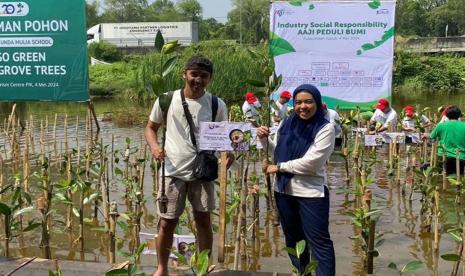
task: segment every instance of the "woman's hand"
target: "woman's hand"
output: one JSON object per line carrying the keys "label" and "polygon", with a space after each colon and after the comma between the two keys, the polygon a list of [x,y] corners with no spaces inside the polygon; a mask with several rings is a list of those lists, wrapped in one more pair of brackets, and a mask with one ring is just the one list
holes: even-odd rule
{"label": "woman's hand", "polygon": [[262,126],[257,129],[257,135],[260,139],[268,137],[270,133],[269,130],[269,128],[264,126]]}
{"label": "woman's hand", "polygon": [[273,174],[278,172],[278,166],[276,165],[268,165],[266,169],[266,174]]}

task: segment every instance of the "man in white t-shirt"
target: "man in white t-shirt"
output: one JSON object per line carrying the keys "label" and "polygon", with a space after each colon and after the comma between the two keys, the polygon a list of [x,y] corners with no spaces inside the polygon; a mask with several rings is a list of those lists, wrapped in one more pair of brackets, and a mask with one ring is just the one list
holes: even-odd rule
{"label": "man in white t-shirt", "polygon": [[[184,93],[185,99],[195,127],[194,132],[197,142],[199,137],[199,123],[205,121],[211,121],[213,116],[212,105],[212,95],[204,90],[212,79],[213,65],[211,61],[201,56],[193,56],[186,64],[182,75],[185,84],[183,89],[174,91],[171,102],[165,118],[158,98],[154,105],[145,130],[145,136],[153,157],[159,161],[165,161],[165,178],[166,210],[160,210],[161,204],[159,199],[162,193],[161,186],[157,198],[158,213],[160,217],[159,229],[157,241],[157,252],[158,266],[155,275],[159,276],[168,275],[168,260],[173,241],[173,235],[180,216],[184,212],[186,198],[188,198],[193,208],[195,222],[197,229],[199,250],[209,249],[211,253],[213,239],[210,214],[215,209],[214,188],[214,183],[196,180],[193,176],[193,164],[197,151],[191,140],[190,133],[190,127],[185,115],[180,93]],[[224,102],[218,98],[217,111],[215,121],[228,121],[227,108]],[[164,152],[159,142],[157,133],[165,119],[166,118],[166,136]],[[228,166],[233,161],[232,156],[229,155]]]}
{"label": "man in white t-shirt", "polygon": [[[419,116],[415,111],[414,107],[409,105],[405,107],[404,108],[405,116],[402,121],[402,130],[408,133],[421,131],[419,132],[424,132],[424,128],[425,128],[431,125],[431,121],[424,115]],[[417,123],[418,120],[419,126]]]}
{"label": "man in white t-shirt", "polygon": [[335,110],[328,108],[326,103],[322,102],[322,106],[325,112],[325,119],[326,119],[334,126],[335,132],[335,137],[336,139],[335,146],[340,146],[342,143],[342,129],[340,123],[340,118],[339,114]]}
{"label": "man in white t-shirt", "polygon": [[278,126],[282,120],[286,118],[288,115],[288,104],[289,100],[293,97],[289,91],[282,91],[278,100],[274,102],[276,106],[273,106],[273,121],[275,126]]}
{"label": "man in white t-shirt", "polygon": [[374,134],[378,132],[383,132],[387,130],[391,127],[393,131],[396,131],[397,125],[397,114],[395,110],[391,108],[388,99],[380,99],[377,105],[376,110],[370,120],[370,124],[376,123],[381,125],[374,130],[369,133]]}
{"label": "man in white t-shirt", "polygon": [[255,125],[260,125],[260,119],[259,110],[261,107],[261,105],[257,97],[251,92],[247,92],[244,96],[245,100],[242,106],[242,109],[245,119],[246,122],[250,122]]}

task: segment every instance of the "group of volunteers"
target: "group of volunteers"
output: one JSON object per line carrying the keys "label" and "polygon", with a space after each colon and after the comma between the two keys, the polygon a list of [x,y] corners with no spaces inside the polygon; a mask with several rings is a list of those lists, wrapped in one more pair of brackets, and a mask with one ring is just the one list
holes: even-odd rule
{"label": "group of volunteers", "polygon": [[[459,151],[459,166],[460,174],[463,175],[465,164],[465,122],[461,121],[462,112],[458,106],[452,105],[441,106],[439,109],[440,117],[436,125],[424,114],[419,114],[412,105],[408,105],[403,108],[404,115],[400,125],[400,130],[406,133],[406,143],[412,143],[411,134],[416,133],[421,133],[423,139],[429,138],[437,141],[437,152],[438,156],[446,155],[446,162],[445,166],[447,174],[455,174],[457,171],[456,161],[457,157],[457,148]],[[372,134],[388,131],[397,131],[397,119],[398,115],[386,99],[380,99],[370,120],[370,124],[376,124],[369,133]],[[425,132],[432,127],[432,131],[429,134]]]}
{"label": "group of volunteers", "polygon": [[[261,105],[257,97],[251,92],[246,93],[242,108],[245,121],[253,124],[257,128],[257,135],[263,145],[268,144],[268,149],[273,158],[273,163],[264,168],[266,173],[274,176],[274,197],[287,247],[295,248],[297,242],[305,239],[307,248],[299,258],[289,255],[293,265],[303,273],[310,260],[310,253],[318,262],[316,276],[335,276],[335,252],[329,232],[329,191],[327,185],[326,164],[332,153],[336,143],[340,143],[342,131],[337,112],[327,107],[317,87],[310,84],[302,84],[293,91],[281,91],[278,99],[271,104],[273,111],[270,119],[277,128],[276,135],[271,139],[269,126],[263,126],[260,114]],[[164,164],[164,170],[160,177],[160,185],[157,198],[158,215],[160,219],[156,246],[158,263],[155,275],[168,275],[168,262],[173,241],[174,231],[185,208],[186,198],[190,201],[197,230],[197,250],[202,251],[208,249],[211,253],[213,240],[212,225],[210,214],[215,210],[215,180],[200,177],[196,174],[203,152],[198,149],[199,131],[199,122],[228,121],[227,107],[224,101],[205,90],[214,75],[213,63],[204,56],[193,56],[187,62],[182,73],[184,84],[182,88],[170,93],[171,97],[168,109],[163,109],[159,99],[155,101],[144,132],[153,157]],[[431,131],[431,138],[436,138],[445,145],[448,157],[455,159],[456,148],[460,148],[462,161],[465,162],[465,123],[460,121],[461,111],[457,106],[448,106],[443,113],[446,118]],[[386,99],[381,99],[369,121],[377,126],[371,131],[375,133],[383,132],[397,127],[397,114]],[[403,131],[417,131],[417,126],[428,127],[432,126],[430,120],[422,115],[417,114],[412,106],[407,106],[402,124]],[[234,154],[228,152],[227,168],[234,162]],[[164,124],[166,128],[163,143],[159,132]]]}

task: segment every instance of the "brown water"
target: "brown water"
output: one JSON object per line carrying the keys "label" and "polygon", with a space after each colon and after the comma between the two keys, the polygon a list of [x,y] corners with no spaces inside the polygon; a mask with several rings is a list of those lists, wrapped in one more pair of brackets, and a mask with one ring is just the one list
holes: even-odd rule
{"label": "brown water", "polygon": [[[414,193],[412,204],[400,193],[400,188],[387,175],[385,154],[382,149],[378,155],[381,162],[374,171],[371,177],[375,179],[372,189],[374,196],[374,206],[382,210],[382,214],[376,226],[378,232],[384,234],[385,243],[378,248],[380,256],[374,259],[376,275],[398,275],[386,266],[391,262],[395,262],[400,268],[410,260],[418,259],[423,261],[427,267],[417,271],[415,275],[449,275],[454,263],[443,261],[438,255],[456,252],[457,246],[445,231],[456,224],[453,207],[453,195],[444,196],[442,209],[446,215],[441,226],[440,249],[436,254],[432,248],[432,235],[423,231],[420,227],[420,194]],[[328,166],[328,181],[331,193],[330,229],[336,252],[337,275],[363,275],[363,260],[360,243],[349,238],[359,233],[351,223],[350,218],[346,213],[354,207],[347,199],[353,199],[344,193],[345,181],[344,161],[338,154],[334,154]],[[282,234],[279,227],[274,227],[267,216],[265,197],[260,197],[261,204],[260,237],[260,251],[254,253],[261,257],[257,259],[249,252],[251,266],[261,271],[291,272],[290,263],[286,254],[282,249],[284,246]],[[74,103],[66,104],[37,103],[18,106],[18,110],[23,118],[34,116],[36,128],[47,115],[50,126],[55,113],[59,113],[59,122],[63,122],[63,113],[69,114],[69,137],[83,137],[84,133],[83,118],[77,134],[75,130],[75,116],[85,117],[87,105]],[[394,95],[394,106],[398,111],[407,104],[418,104],[435,108],[443,104],[455,103],[465,107],[465,94],[422,94],[402,92]],[[100,136],[106,144],[110,144],[112,135],[116,138],[115,149],[124,149],[126,136],[130,138],[135,146],[143,145],[143,124],[130,127],[119,127],[111,122],[104,122],[100,120],[101,128]],[[72,241],[78,237],[75,233],[62,232],[52,232],[53,255],[58,258],[80,260],[80,253]],[[100,232],[94,231],[88,226],[85,233],[86,249],[84,256],[85,261],[106,262],[106,241]],[[153,187],[150,169],[146,167],[146,176],[144,184],[146,199],[141,231],[155,233],[156,219],[152,193]],[[18,243],[11,243],[12,251],[14,255],[42,256],[38,245],[40,241],[40,230],[25,234],[25,244],[23,250],[17,250]],[[101,120],[104,113],[128,110],[128,103],[114,100],[99,100],[94,104]],[[111,187],[111,199],[118,201],[119,212],[124,212],[126,208],[123,197],[125,189],[122,184],[114,180]],[[142,261],[143,266],[155,265],[154,256],[143,256]],[[232,259],[234,250],[228,249],[227,267],[232,268]],[[1,104],[0,114],[9,114],[10,108]],[[59,140],[63,138],[63,123],[57,127]],[[229,246],[233,245],[233,239],[229,233],[226,241]],[[123,232],[119,231],[118,236],[126,240],[124,247],[128,246],[127,236],[123,238]],[[0,146],[5,143],[3,130],[0,136]],[[140,108],[142,114],[148,114],[150,108]],[[56,218],[63,220],[63,212],[58,212]],[[182,234],[187,234],[186,227],[181,227]],[[74,147],[74,139],[70,138],[70,147]],[[118,257],[117,261],[124,261],[124,257]],[[249,217],[248,225],[252,222]],[[53,145],[48,146],[53,150]]]}

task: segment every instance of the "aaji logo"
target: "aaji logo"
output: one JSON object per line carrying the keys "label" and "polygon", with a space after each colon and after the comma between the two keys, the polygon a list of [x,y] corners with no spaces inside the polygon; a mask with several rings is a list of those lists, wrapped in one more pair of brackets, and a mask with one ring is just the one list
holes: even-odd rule
{"label": "aaji logo", "polygon": [[0,2],[0,16],[26,16],[29,12],[29,7],[27,3],[23,2]]}
{"label": "aaji logo", "polygon": [[283,9],[278,9],[280,10],[275,10],[275,15],[278,15],[280,17],[285,14],[285,10]]}

